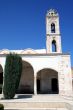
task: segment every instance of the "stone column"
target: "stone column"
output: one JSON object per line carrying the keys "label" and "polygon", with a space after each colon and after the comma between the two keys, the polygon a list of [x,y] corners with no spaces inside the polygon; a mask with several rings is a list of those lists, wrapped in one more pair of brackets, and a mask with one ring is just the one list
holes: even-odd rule
{"label": "stone column", "polygon": [[34,79],[34,95],[37,95],[37,79],[35,74]]}

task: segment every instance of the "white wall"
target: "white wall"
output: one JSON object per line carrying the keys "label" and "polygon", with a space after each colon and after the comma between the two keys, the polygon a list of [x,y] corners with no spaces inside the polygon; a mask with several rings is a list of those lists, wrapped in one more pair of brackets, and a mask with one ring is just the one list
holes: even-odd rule
{"label": "white wall", "polygon": [[[72,80],[71,67],[70,56],[68,55],[55,55],[51,54],[53,55],[22,55],[22,60],[27,62],[30,63],[33,68],[34,72],[34,77],[36,77],[37,73],[38,72],[42,69],[47,68],[49,68],[57,71],[58,72],[59,86],[59,94],[64,95],[72,95]],[[4,56],[2,57],[1,55],[0,59],[0,63],[2,66],[4,70],[5,61],[5,57]]]}

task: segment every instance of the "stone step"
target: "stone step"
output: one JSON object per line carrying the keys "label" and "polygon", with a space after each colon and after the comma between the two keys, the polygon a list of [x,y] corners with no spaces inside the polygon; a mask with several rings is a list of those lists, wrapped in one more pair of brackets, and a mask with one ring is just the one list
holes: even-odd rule
{"label": "stone step", "polygon": [[40,109],[41,108],[35,109],[34,108],[28,109],[21,109],[17,108],[19,109],[4,109],[7,110],[69,110],[65,108],[56,108],[58,109],[54,108],[51,108],[49,109],[50,108],[46,109],[47,108],[42,109],[44,108]]}
{"label": "stone step", "polygon": [[23,109],[27,110],[25,109],[30,110],[30,109],[33,110],[31,109],[36,110],[34,109],[38,110],[40,109],[43,110],[51,110],[49,109],[53,110],[51,109],[55,110],[56,109],[57,110],[59,107],[59,109],[64,108],[66,108],[66,103],[62,102],[2,102],[2,104],[4,104],[5,109],[9,109],[7,110],[12,109],[23,110],[21,109],[25,110]]}

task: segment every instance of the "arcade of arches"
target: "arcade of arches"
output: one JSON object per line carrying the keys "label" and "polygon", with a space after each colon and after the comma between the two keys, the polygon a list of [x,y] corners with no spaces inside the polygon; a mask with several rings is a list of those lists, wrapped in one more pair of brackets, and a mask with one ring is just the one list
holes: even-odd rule
{"label": "arcade of arches", "polygon": [[[34,70],[30,63],[29,63],[25,61],[23,61],[22,75],[21,76],[19,87],[17,91],[17,93],[22,94],[34,94],[36,90],[37,95],[38,94],[58,94],[59,93],[58,78],[58,72],[54,70],[46,68],[45,68],[37,72],[39,73],[36,74],[36,78],[34,78]],[[3,70],[1,64],[0,67],[0,90],[1,88],[0,93],[2,92],[3,77]],[[36,84],[35,82],[36,79]],[[36,89],[35,87],[36,85]]]}
{"label": "arcade of arches", "polygon": [[[32,66],[28,62],[24,61],[23,62],[23,68],[21,77],[19,86],[18,91],[18,93],[25,94],[34,94],[34,92],[36,91],[37,94],[58,94],[59,93],[58,80],[58,72],[54,71],[56,70],[48,69],[48,68],[40,70],[37,74],[36,77],[36,78],[35,80],[34,74],[34,70]],[[35,81],[36,79],[36,84],[34,83]],[[36,86],[36,90],[35,90],[35,86]]]}

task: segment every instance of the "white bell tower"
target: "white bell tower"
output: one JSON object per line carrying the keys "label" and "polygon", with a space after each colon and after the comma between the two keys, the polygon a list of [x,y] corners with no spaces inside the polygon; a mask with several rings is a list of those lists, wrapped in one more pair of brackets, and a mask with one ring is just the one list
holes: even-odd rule
{"label": "white bell tower", "polygon": [[56,10],[52,9],[51,9],[47,12],[46,17],[46,45],[47,53],[62,53],[61,40],[60,31],[59,20],[59,16]]}

